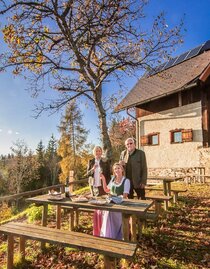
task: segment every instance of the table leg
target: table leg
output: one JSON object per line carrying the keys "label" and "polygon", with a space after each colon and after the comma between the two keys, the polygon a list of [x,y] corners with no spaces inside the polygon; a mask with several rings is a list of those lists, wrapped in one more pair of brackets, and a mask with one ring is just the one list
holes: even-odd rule
{"label": "table leg", "polygon": [[74,209],[70,210],[69,217],[69,230],[72,231],[73,231],[74,227],[74,210],[72,210]]}
{"label": "table leg", "polygon": [[59,229],[61,228],[61,206],[59,205],[57,205],[56,210],[56,228]]}
{"label": "table leg", "polygon": [[20,259],[22,263],[25,259],[25,238],[22,236],[20,236],[19,247]]}
{"label": "table leg", "polygon": [[123,238],[125,241],[129,241],[129,231],[130,231],[129,227],[129,223],[130,215],[126,214],[122,214],[122,228]]}
{"label": "table leg", "polygon": [[[47,225],[47,220],[48,208],[48,204],[43,204],[42,219],[42,226],[46,227]],[[44,249],[45,247],[45,243],[43,242],[41,242],[41,249]]]}
{"label": "table leg", "polygon": [[[163,181],[163,185],[164,195],[167,196],[168,194],[168,183],[167,185],[168,182]],[[168,210],[168,201],[164,201],[164,209],[167,210]]]}
{"label": "table leg", "polygon": [[7,238],[7,269],[13,269],[14,253],[14,239],[13,235],[8,235]]}
{"label": "table leg", "polygon": [[168,196],[171,196],[171,182],[168,182],[168,191],[167,189],[168,193]]}
{"label": "table leg", "polygon": [[42,218],[42,226],[46,227],[47,225],[47,219],[48,209],[48,205],[46,204],[43,205]]}
{"label": "table leg", "polygon": [[137,231],[136,227],[137,221],[137,217],[134,215],[132,215],[131,218],[131,225],[130,223],[131,227],[131,241],[133,242],[137,242]]}

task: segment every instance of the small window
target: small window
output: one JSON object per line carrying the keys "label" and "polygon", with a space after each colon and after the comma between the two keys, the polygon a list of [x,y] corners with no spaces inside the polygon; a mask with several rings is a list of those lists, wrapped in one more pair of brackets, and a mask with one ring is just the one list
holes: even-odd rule
{"label": "small window", "polygon": [[143,136],[141,136],[141,146],[152,145],[159,145],[159,133],[153,133]]}
{"label": "small window", "polygon": [[174,129],[176,130],[171,130],[170,133],[171,134],[170,137],[170,142],[173,143],[178,143],[189,142],[193,141],[193,134],[192,129]]}

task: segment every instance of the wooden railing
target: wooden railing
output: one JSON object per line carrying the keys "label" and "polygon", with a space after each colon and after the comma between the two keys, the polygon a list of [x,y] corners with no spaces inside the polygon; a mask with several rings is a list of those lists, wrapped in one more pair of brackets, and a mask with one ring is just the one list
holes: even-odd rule
{"label": "wooden railing", "polygon": [[[5,196],[0,197],[0,203],[4,203],[5,202],[7,203],[11,201],[17,201],[24,198],[29,197],[31,197],[40,194],[48,192],[48,191],[53,189],[54,190],[60,190],[63,194],[64,190],[64,184],[57,184],[59,185],[54,185],[42,188],[35,190],[24,192],[17,194],[16,194]],[[84,178],[86,179],[76,180],[70,183],[70,185],[72,185],[86,183],[88,182],[88,178]]]}

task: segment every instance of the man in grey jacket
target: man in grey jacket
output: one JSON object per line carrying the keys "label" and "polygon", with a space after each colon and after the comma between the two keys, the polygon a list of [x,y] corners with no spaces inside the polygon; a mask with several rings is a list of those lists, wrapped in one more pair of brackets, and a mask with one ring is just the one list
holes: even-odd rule
{"label": "man in grey jacket", "polygon": [[137,194],[138,199],[140,198],[144,200],[145,198],[145,186],[147,182],[147,166],[146,157],[144,151],[137,149],[136,148],[135,142],[133,138],[127,138],[125,142],[126,150],[123,151],[120,156],[120,162],[125,168],[126,178],[130,179],[131,183],[130,193],[128,197],[128,198],[133,199],[134,197],[134,189]]}

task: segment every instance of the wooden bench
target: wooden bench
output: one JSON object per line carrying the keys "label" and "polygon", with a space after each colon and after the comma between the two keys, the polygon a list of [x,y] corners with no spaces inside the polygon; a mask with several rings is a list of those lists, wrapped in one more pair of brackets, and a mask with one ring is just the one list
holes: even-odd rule
{"label": "wooden bench", "polygon": [[154,210],[151,210],[147,211],[146,215],[146,219],[145,217],[139,217],[138,226],[140,231],[140,227],[143,223],[145,227],[146,225],[147,227],[147,222],[150,221],[154,222],[156,223],[158,228],[159,228],[158,222],[161,212],[161,205],[163,202],[172,200],[172,196],[163,196],[146,195],[145,198],[149,200],[153,200],[155,202],[155,206]]}
{"label": "wooden bench", "polygon": [[[171,191],[173,194],[173,202],[176,203],[178,201],[178,197],[179,193],[183,193],[187,191],[187,189],[171,189]],[[162,191],[163,193],[163,189],[158,187],[151,187],[147,186],[146,185],[145,190],[152,191]]]}
{"label": "wooden bench", "polygon": [[145,198],[150,200],[154,200],[155,202],[155,212],[159,215],[161,212],[161,204],[166,201],[171,201],[173,197],[172,196],[168,196],[160,195],[162,196],[154,195],[146,195]]}
{"label": "wooden bench", "polygon": [[90,235],[82,233],[75,232],[55,229],[31,224],[14,222],[9,222],[0,226],[0,233],[7,235],[7,269],[13,269],[14,249],[14,237],[19,237],[19,249],[21,257],[24,261],[25,255],[25,243],[26,239],[35,240],[48,243],[57,244],[61,246],[66,246],[76,248],[80,250],[98,253],[104,255],[104,268],[108,269],[111,268],[115,268],[115,258],[123,258],[128,259],[133,257],[136,251],[137,245],[136,243],[110,239],[101,237],[97,237]]}

